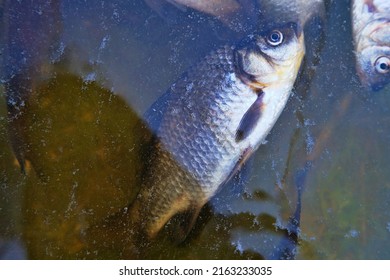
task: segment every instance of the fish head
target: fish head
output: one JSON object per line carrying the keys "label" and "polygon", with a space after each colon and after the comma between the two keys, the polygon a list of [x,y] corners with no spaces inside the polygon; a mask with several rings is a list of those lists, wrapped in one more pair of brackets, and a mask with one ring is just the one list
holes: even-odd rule
{"label": "fish head", "polygon": [[242,117],[236,133],[236,142],[250,147],[256,149],[261,143],[272,127],[285,106],[298,73],[305,51],[303,33],[299,24],[295,23],[289,23],[281,26],[275,26],[264,32],[250,36],[242,42],[242,45],[238,45],[234,55],[236,70],[236,75],[257,94],[257,98],[248,109],[244,105],[241,109],[245,113]]}
{"label": "fish head", "polygon": [[375,91],[380,90],[390,82],[390,22],[386,21],[384,22],[380,21],[372,23],[366,27],[367,31],[364,30],[367,35],[358,42],[356,54],[356,66],[359,77],[363,85],[370,88]]}
{"label": "fish head", "polygon": [[260,33],[250,36],[242,41],[238,46],[235,52],[235,58],[236,73],[243,82],[251,88],[258,96],[255,102],[248,108],[242,108],[246,112],[242,118],[236,133],[236,141],[241,142],[246,138],[249,142],[249,146],[256,149],[267,134],[282,111],[286,103],[298,73],[305,51],[302,27],[297,23],[288,23],[286,24],[272,27]]}
{"label": "fish head", "polygon": [[390,82],[390,46],[373,46],[364,49],[361,53],[357,54],[357,72],[362,83],[364,85],[370,88],[375,91],[380,90]]}
{"label": "fish head", "polygon": [[295,81],[303,57],[305,52],[303,33],[300,24],[296,23],[289,23],[284,25],[271,28],[267,31],[252,35],[243,40],[238,46],[235,53],[236,66],[241,77],[247,84],[256,89],[261,89],[285,82],[290,83]]}

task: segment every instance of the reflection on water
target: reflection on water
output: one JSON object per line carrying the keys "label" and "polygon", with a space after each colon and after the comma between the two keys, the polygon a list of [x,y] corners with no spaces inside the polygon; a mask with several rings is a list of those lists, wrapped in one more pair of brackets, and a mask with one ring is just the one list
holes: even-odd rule
{"label": "reflection on water", "polygon": [[[161,17],[139,1],[99,1],[100,5],[90,6],[81,3],[76,9],[66,1],[59,7],[54,7],[44,16],[61,18],[61,23],[53,21],[58,27],[41,41],[53,47],[49,58],[39,41],[19,33],[2,35],[2,52],[7,53],[7,46],[14,44],[11,52],[18,53],[15,44],[26,49],[25,59],[5,60],[0,91],[0,252],[2,258],[28,257],[40,259],[53,258],[131,258],[134,242],[131,237],[133,230],[120,213],[133,201],[139,187],[147,150],[150,134],[139,117],[169,86],[188,67],[211,50],[224,43],[237,40],[240,35],[220,21],[190,10],[184,12],[171,7]],[[270,135],[238,177],[219,193],[204,207],[187,239],[179,245],[173,242],[170,233],[181,216],[174,218],[142,254],[142,258],[193,259],[247,259],[280,258],[286,248],[294,252],[294,214],[299,206],[298,185],[302,188],[300,225],[297,258],[303,259],[390,258],[386,245],[390,238],[390,215],[388,210],[390,198],[388,146],[389,136],[389,87],[374,94],[360,87],[355,71],[348,2],[328,1],[327,20],[325,39],[313,37],[316,31],[305,33],[308,55],[303,73],[298,79],[295,92]],[[23,97],[23,116],[8,129],[5,89],[10,89],[10,77],[21,69],[15,84]],[[27,160],[25,176],[21,174],[10,143],[20,149]],[[0,1],[3,13],[13,1]],[[33,2],[46,12],[45,0]],[[38,25],[37,29],[51,29],[53,25]],[[3,17],[1,28],[6,29],[8,22]],[[32,8],[26,5],[20,12],[26,13]]]}

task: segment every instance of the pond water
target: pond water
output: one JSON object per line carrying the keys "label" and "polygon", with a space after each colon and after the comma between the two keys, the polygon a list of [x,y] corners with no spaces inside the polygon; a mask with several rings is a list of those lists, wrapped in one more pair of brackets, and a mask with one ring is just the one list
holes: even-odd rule
{"label": "pond water", "polygon": [[[126,223],[104,222],[106,218],[124,212],[135,198],[141,185],[140,180],[147,159],[143,149],[151,134],[143,124],[143,114],[187,69],[211,51],[224,44],[236,42],[245,35],[245,30],[237,32],[215,18],[190,9],[185,10],[167,5],[157,12],[141,1],[97,1],[93,5],[86,2],[58,1],[58,5],[42,0],[16,4],[11,1],[0,1],[2,82],[0,89],[0,258],[59,259],[116,259],[129,257]],[[288,103],[273,129],[245,167],[238,183],[227,185],[203,207],[188,237],[180,244],[175,243],[169,234],[171,227],[178,220],[173,219],[142,254],[142,258],[163,259],[254,259],[285,258],[308,259],[389,259],[390,255],[386,245],[390,240],[390,164],[388,143],[390,136],[390,86],[374,93],[361,85],[355,69],[352,34],[350,1],[326,1],[326,13],[319,33],[317,20],[305,33],[307,56]],[[6,93],[16,92],[16,102],[23,104],[20,116],[7,118]],[[21,173],[15,151],[26,158],[25,175]],[[7,14],[15,17],[10,21]]]}

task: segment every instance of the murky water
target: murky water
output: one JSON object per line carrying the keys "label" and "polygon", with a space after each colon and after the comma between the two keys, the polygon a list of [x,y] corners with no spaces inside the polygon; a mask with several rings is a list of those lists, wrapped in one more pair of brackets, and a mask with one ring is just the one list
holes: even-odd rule
{"label": "murky water", "polygon": [[[7,43],[16,42],[20,49],[13,47],[13,60],[2,59],[5,66],[2,73],[3,85],[0,90],[0,253],[3,258],[63,259],[74,258],[126,258],[126,242],[120,227],[90,231],[91,226],[102,224],[105,218],[120,212],[131,203],[138,191],[140,176],[145,161],[142,145],[151,134],[142,124],[142,114],[183,72],[211,50],[228,42],[237,41],[241,36],[216,19],[190,10],[183,11],[170,7],[163,18],[141,1],[99,1],[98,5],[60,1],[61,5],[47,9],[44,1],[36,1],[33,9],[38,15],[41,8],[53,24],[38,24],[34,16],[21,27],[26,29],[23,36],[3,17],[2,24],[2,53],[6,53]],[[167,231],[163,232],[144,254],[144,258],[191,259],[244,259],[277,258],[293,244],[289,219],[299,209],[298,188],[302,193],[298,247],[292,249],[297,259],[388,259],[390,255],[386,245],[390,240],[390,188],[389,179],[390,97],[389,87],[374,93],[362,88],[355,72],[349,1],[328,1],[323,36],[314,36],[318,31],[307,31],[308,60],[285,110],[268,137],[267,144],[260,146],[242,176],[239,187],[228,185],[205,206],[188,238],[180,245],[173,243]],[[10,122],[7,118],[5,95],[6,80],[26,63],[34,69],[26,67],[17,83],[29,86],[21,93],[31,96],[20,121]],[[22,175],[11,146],[19,141],[24,145],[27,159],[26,175]],[[10,8],[9,1],[0,1],[2,15]],[[41,27],[44,39],[25,35],[37,33]],[[21,16],[32,9],[19,6]],[[30,28],[33,22],[40,28]]]}

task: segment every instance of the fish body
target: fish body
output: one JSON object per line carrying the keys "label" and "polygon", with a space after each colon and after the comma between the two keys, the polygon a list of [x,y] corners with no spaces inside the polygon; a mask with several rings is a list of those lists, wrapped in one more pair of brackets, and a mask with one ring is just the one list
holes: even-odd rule
{"label": "fish body", "polygon": [[386,84],[390,82],[390,1],[386,0],[353,0],[352,17],[353,33],[355,48],[356,62],[356,66],[358,74],[362,83],[366,86],[376,90],[383,88]]}
{"label": "fish body", "polygon": [[149,239],[154,237],[173,216],[180,214],[181,218],[174,231],[176,240],[183,240],[191,229],[201,209],[235,173],[264,140],[283,110],[288,99],[299,69],[304,53],[303,35],[299,24],[289,23],[280,28],[273,28],[265,32],[249,36],[236,45],[224,46],[208,55],[200,62],[189,70],[171,86],[169,90],[152,105],[147,114],[147,120],[155,136],[154,148],[149,160],[150,164],[139,194],[130,208],[130,215],[137,227],[142,229],[141,235]]}

